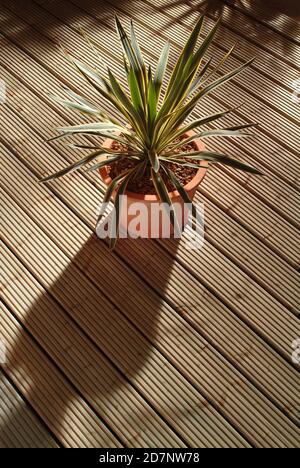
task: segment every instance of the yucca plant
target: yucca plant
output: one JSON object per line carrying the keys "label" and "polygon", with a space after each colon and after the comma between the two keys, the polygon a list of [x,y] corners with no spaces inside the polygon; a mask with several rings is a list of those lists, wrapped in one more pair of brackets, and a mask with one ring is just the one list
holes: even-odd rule
{"label": "yucca plant", "polygon": [[[234,50],[233,46],[215,66],[211,67],[211,59],[204,63],[203,58],[217,31],[220,22],[220,18],[201,43],[197,45],[199,35],[203,26],[204,16],[200,17],[190,35],[173,69],[165,90],[162,89],[169,55],[170,43],[166,43],[161,53],[155,70],[145,64],[134,30],[132,21],[130,35],[128,35],[116,15],[115,21],[123,52],[124,69],[129,88],[125,90],[109,68],[105,77],[97,68],[91,68],[67,54],[68,59],[102,97],[108,100],[117,111],[114,117],[106,114],[97,105],[89,103],[86,99],[70,90],[66,90],[70,99],[66,100],[57,97],[53,98],[67,108],[75,109],[96,119],[91,123],[75,126],[59,128],[60,135],[50,140],[59,139],[78,134],[90,137],[110,138],[119,143],[121,149],[116,150],[104,148],[100,142],[71,146],[93,151],[77,162],[56,173],[40,180],[44,182],[57,178],[81,168],[102,155],[106,155],[105,160],[96,161],[88,170],[94,171],[123,159],[130,161],[129,167],[113,179],[106,192],[103,201],[107,203],[115,192],[114,202],[118,225],[120,210],[120,196],[124,194],[128,185],[134,179],[143,178],[147,172],[151,178],[160,201],[172,205],[165,182],[167,177],[186,203],[191,203],[189,196],[171,168],[174,164],[183,167],[199,168],[201,160],[211,163],[220,163],[255,174],[260,174],[260,171],[225,154],[208,151],[181,152],[180,148],[196,139],[211,137],[240,137],[249,135],[243,131],[255,124],[247,124],[224,128],[208,129],[203,126],[217,121],[234,109],[222,111],[212,115],[202,117],[185,124],[187,118],[202,98],[237,75],[252,63],[252,59],[230,72],[215,79],[216,74]],[[178,227],[175,212],[171,207],[171,223]],[[98,57],[97,46],[92,39],[86,38]],[[185,137],[189,130],[194,130],[193,136]],[[111,241],[111,246],[115,246],[116,236]],[[104,215],[101,211],[99,218]]]}

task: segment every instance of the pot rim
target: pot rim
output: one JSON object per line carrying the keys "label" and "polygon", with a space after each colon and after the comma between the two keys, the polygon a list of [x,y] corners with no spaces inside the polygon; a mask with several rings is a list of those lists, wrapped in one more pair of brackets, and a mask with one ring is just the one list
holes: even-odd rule
{"label": "pot rim", "polygon": [[[200,166],[203,162],[206,166],[204,166],[199,168],[196,174],[183,188],[188,192],[193,190],[201,183],[206,173],[207,169],[207,161],[200,161]],[[144,194],[132,192],[126,190],[125,193],[129,198],[152,202],[155,202],[159,200],[156,194]],[[106,185],[109,185],[112,181],[111,177],[108,175],[107,166],[103,166],[103,167],[99,169],[100,176]],[[199,151],[204,150],[205,146],[203,142],[199,139],[195,140],[194,141],[197,146]],[[171,200],[180,197],[179,191],[175,190],[168,193]],[[112,139],[106,139],[103,143],[103,147],[110,148],[114,140]],[[185,134],[188,136],[194,135],[194,131],[190,131]]]}

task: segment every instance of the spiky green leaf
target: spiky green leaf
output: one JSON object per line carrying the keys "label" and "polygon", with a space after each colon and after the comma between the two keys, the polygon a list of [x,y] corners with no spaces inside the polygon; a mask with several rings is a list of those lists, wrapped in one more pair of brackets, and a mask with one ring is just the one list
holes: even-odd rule
{"label": "spiky green leaf", "polygon": [[152,168],[151,171],[151,175],[154,186],[160,200],[163,204],[164,208],[166,203],[170,209],[170,220],[176,234],[180,233],[181,229],[178,221],[177,216],[170,198],[168,191],[164,182],[163,179],[159,173],[156,173]]}
{"label": "spiky green leaf", "polygon": [[154,87],[156,94],[157,102],[159,101],[160,93],[168,61],[169,54],[170,48],[170,44],[171,43],[167,42],[162,50],[161,54],[159,58],[158,62],[153,81]]}
{"label": "spiky green leaf", "polygon": [[47,182],[51,180],[56,179],[63,176],[67,174],[69,174],[79,169],[83,166],[90,162],[100,155],[106,153],[106,151],[104,150],[100,150],[88,155],[76,162],[59,171],[55,173],[40,179],[39,182]]}
{"label": "spiky green leaf", "polygon": [[120,216],[122,208],[122,196],[124,195],[129,182],[134,175],[137,170],[138,170],[139,166],[135,166],[135,167],[128,171],[127,175],[123,178],[116,190],[114,206],[114,216],[112,226],[112,231],[116,231],[114,233],[115,235],[110,234],[110,242],[109,244],[111,249],[114,249],[116,243],[119,236],[120,224]]}
{"label": "spiky green leaf", "polygon": [[115,162],[123,158],[124,158],[125,155],[123,154],[115,154],[115,155],[104,160],[100,161],[92,166],[88,168],[86,172],[91,172],[99,169],[105,166]]}

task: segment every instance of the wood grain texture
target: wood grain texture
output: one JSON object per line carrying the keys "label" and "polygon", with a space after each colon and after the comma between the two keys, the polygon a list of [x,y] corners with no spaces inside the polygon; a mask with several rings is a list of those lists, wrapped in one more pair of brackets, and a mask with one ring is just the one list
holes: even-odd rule
{"label": "wood grain texture", "polygon": [[257,59],[247,72],[232,83],[203,102],[193,115],[208,114],[245,100],[245,105],[225,122],[229,124],[259,119],[260,127],[254,140],[208,142],[209,148],[222,150],[266,170],[264,178],[247,177],[243,174],[219,167],[210,169],[196,196],[198,202],[204,201],[206,222],[205,243],[201,251],[186,250],[184,235],[181,241],[121,241],[113,254],[94,234],[95,211],[105,189],[97,174],[80,172],[46,185],[37,185],[37,177],[50,173],[77,159],[79,154],[59,143],[45,144],[55,127],[88,121],[76,114],[60,108],[50,101],[47,93],[63,95],[62,85],[67,85],[93,100],[99,99],[64,59],[57,45],[61,43],[79,58],[93,65],[93,56],[77,30],[84,27],[98,43],[103,60],[123,82],[122,63],[113,24],[114,10],[126,21],[133,16],[146,60],[155,65],[162,44],[170,37],[172,49],[169,66],[173,63],[198,14],[198,1],[134,0],[128,2],[85,0],[25,0],[20,11],[17,1],[0,0],[0,77],[7,84],[7,100],[0,108],[0,190],[2,230],[1,235],[1,304],[0,339],[6,342],[8,359],[0,374],[0,446],[48,447],[298,447],[300,438],[299,422],[299,367],[292,362],[292,342],[300,336],[300,266],[299,107],[291,99],[291,82],[299,77],[299,27],[294,19],[276,10],[268,17],[258,2],[213,2],[218,7],[207,9],[207,28],[221,9],[223,14],[222,25],[211,51],[217,58],[235,41],[240,42],[229,66],[236,66],[256,54]]}

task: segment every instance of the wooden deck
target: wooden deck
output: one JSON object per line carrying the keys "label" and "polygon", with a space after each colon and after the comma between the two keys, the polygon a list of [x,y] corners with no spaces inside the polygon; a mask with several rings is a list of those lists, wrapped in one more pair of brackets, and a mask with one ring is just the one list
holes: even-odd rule
{"label": "wooden deck", "polygon": [[[200,0],[133,0],[124,2],[91,0],[42,0],[28,1],[0,0],[0,78],[6,83],[8,94],[5,104],[0,105],[1,201],[1,306],[0,339],[6,346],[6,363],[0,366],[0,447],[300,447],[300,385],[299,366],[292,361],[292,342],[300,336],[300,169],[299,138],[300,104],[292,101],[293,81],[300,78],[300,12],[294,12],[294,17],[280,11],[279,2],[263,10],[261,2],[249,0],[214,2],[199,7]],[[78,116],[60,108],[50,101],[48,93],[62,95],[62,83],[80,92],[84,83],[62,56],[58,42],[89,64],[94,59],[78,31],[82,26],[98,41],[103,61],[121,78],[121,61],[113,26],[113,11],[125,19],[133,17],[147,60],[154,63],[166,38],[171,38],[173,62],[197,15],[206,6],[209,25],[218,13],[223,13],[222,27],[211,51],[218,56],[237,40],[238,47],[229,65],[234,66],[255,55],[256,60],[247,72],[203,102],[204,115],[245,101],[228,122],[257,120],[260,124],[254,139],[209,141],[209,147],[223,150],[263,169],[266,177],[252,177],[220,167],[212,167],[199,189],[197,199],[205,204],[206,240],[202,251],[186,250],[184,241],[122,240],[113,254],[94,234],[95,213],[104,187],[96,174],[75,174],[45,185],[37,185],[37,177],[53,172],[80,156],[60,143],[46,144],[55,127],[78,122]],[[95,99],[94,91],[86,86],[84,94]]]}

